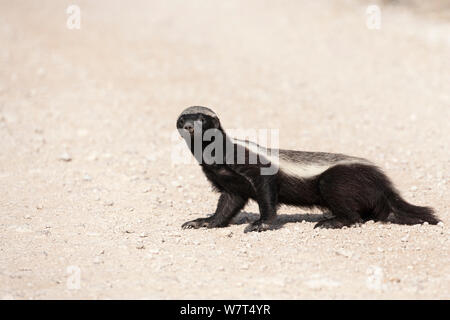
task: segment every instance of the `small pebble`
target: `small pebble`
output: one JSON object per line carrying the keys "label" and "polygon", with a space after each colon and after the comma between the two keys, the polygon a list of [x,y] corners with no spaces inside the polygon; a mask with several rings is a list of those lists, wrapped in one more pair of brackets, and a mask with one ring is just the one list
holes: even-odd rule
{"label": "small pebble", "polygon": [[173,186],[178,188],[181,187],[181,183],[178,181],[172,181],[172,183],[171,183]]}
{"label": "small pebble", "polygon": [[70,155],[66,152],[65,152],[59,156],[59,160],[65,161],[66,162],[70,162],[72,159]]}
{"label": "small pebble", "polygon": [[339,249],[338,251],[337,249],[335,253],[338,255],[343,256],[347,258],[350,258],[352,256],[352,252],[342,249]]}

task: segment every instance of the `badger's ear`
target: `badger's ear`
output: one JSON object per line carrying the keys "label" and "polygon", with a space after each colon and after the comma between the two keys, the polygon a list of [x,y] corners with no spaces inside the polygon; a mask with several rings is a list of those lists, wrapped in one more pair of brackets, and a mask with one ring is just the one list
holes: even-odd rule
{"label": "badger's ear", "polygon": [[220,128],[220,122],[218,118],[217,117],[213,117],[212,119],[214,127],[215,128],[217,129]]}

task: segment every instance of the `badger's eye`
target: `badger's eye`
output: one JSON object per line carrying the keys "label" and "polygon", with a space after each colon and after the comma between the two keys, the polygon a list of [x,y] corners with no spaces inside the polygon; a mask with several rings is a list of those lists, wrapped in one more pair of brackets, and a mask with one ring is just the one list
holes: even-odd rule
{"label": "badger's eye", "polygon": [[180,119],[179,119],[178,123],[179,121],[179,125],[183,125],[184,123],[184,119],[182,118]]}

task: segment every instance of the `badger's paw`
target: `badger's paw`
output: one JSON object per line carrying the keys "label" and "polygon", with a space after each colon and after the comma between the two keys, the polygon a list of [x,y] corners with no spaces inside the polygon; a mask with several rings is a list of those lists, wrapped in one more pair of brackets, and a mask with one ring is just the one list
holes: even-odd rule
{"label": "badger's paw", "polygon": [[244,233],[252,232],[254,231],[259,232],[266,231],[271,229],[271,224],[268,223],[263,221],[258,220],[250,224],[244,229]]}
{"label": "badger's paw", "polygon": [[210,218],[200,218],[193,220],[185,223],[180,226],[184,229],[190,229],[207,228],[211,228],[220,227]]}
{"label": "badger's paw", "polygon": [[334,217],[332,218],[326,219],[318,222],[314,227],[315,228],[328,229],[338,229],[349,226],[353,223],[345,219]]}

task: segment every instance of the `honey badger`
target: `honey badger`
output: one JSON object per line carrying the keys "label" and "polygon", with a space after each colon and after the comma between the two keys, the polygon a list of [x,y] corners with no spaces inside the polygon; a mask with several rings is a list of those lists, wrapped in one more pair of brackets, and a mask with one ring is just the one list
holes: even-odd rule
{"label": "honey badger", "polygon": [[[369,220],[386,221],[390,213],[394,214],[395,222],[402,224],[419,224],[425,222],[436,225],[439,221],[432,208],[412,205],[404,200],[386,175],[376,166],[367,160],[342,154],[271,149],[265,148],[254,143],[238,140],[227,136],[216,114],[210,108],[195,106],[184,110],[177,120],[177,129],[200,164],[204,173],[215,189],[220,195],[216,211],[212,216],[183,223],[182,228],[214,228],[227,226],[233,217],[239,213],[250,199],[256,201],[259,207],[260,218],[246,227],[245,232],[268,230],[275,219],[278,208],[281,204],[302,207],[317,207],[331,212],[333,217],[319,221],[314,228],[340,228]],[[206,152],[212,140],[223,150],[210,150],[211,156],[206,156]],[[237,147],[243,148],[245,161],[237,162]],[[276,167],[272,174],[262,174],[262,169]],[[203,137],[212,130],[209,141]],[[258,157],[256,162],[249,161],[253,155]],[[269,156],[274,153],[279,157]]]}

